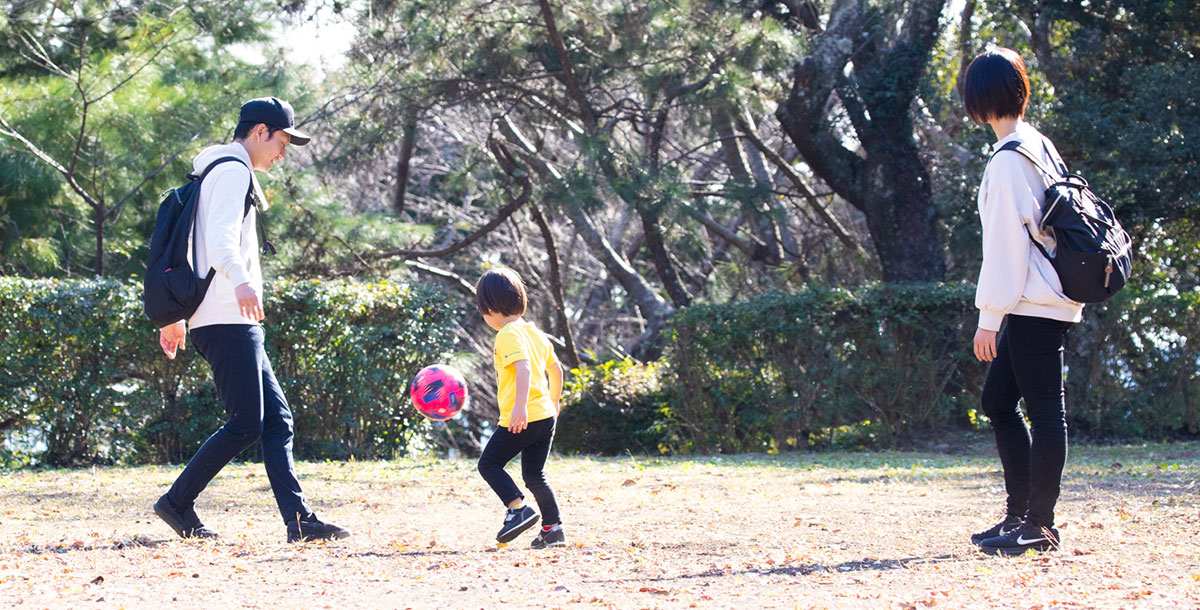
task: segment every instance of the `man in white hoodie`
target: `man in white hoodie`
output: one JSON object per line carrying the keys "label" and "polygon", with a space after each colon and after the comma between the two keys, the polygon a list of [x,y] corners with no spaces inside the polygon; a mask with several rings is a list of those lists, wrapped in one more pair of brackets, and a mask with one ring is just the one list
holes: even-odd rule
{"label": "man in white hoodie", "polygon": [[294,111],[288,102],[271,97],[251,100],[242,105],[232,144],[209,146],[193,160],[196,175],[220,160],[202,182],[194,234],[193,267],[202,278],[210,268],[217,270],[202,302],[190,319],[160,329],[160,345],[169,359],[175,357],[190,329],[193,345],[211,366],[214,381],[225,407],[228,421],[205,442],[168,491],[154,505],[155,512],[181,537],[217,537],[216,532],[202,523],[194,510],[194,501],[212,479],[232,459],[261,438],[264,464],[279,509],[286,525],[288,542],[348,537],[348,530],[320,521],[305,502],[295,471],[292,452],[293,422],[291,411],[264,349],[262,292],[263,286],[256,229],[258,211],[268,206],[252,170],[265,172],[284,157],[287,144],[306,145],[311,138],[294,128]]}

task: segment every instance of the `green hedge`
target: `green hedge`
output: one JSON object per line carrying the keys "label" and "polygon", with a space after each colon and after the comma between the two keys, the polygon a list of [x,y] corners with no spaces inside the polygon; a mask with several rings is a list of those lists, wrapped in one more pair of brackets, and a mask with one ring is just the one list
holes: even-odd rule
{"label": "green hedge", "polygon": [[[689,307],[672,318],[663,362],[645,364],[623,359],[574,371],[568,377],[556,447],[562,451],[606,454],[771,451],[816,447],[885,445],[950,426],[985,426],[977,405],[986,368],[969,350],[976,321],[973,285],[873,285],[852,290],[815,288],[793,295],[773,294],[746,301]],[[206,365],[188,348],[171,362],[158,349],[156,332],[141,314],[139,287],[132,282],[0,279],[0,433],[39,444],[41,461],[62,466],[92,461],[177,462],[187,459],[225,417]],[[410,407],[406,383],[421,366],[446,359],[454,344],[455,309],[443,293],[419,285],[281,281],[268,284],[267,349],[296,416],[296,456],[303,458],[389,457],[426,446],[432,427]],[[1093,436],[1156,439],[1200,434],[1200,318],[1200,293],[1151,294],[1128,290],[1107,304],[1087,307],[1084,323],[1073,327],[1067,342],[1068,415],[1072,430]],[[2,463],[29,457],[0,456]]]}
{"label": "green hedge", "polygon": [[640,363],[628,358],[571,370],[564,382],[563,407],[555,432],[555,450],[567,453],[585,453],[616,455],[627,453],[673,453],[676,441],[667,420],[669,409],[669,393],[662,388],[661,373],[663,363]]}
{"label": "green hedge", "polygon": [[[106,280],[35,280],[0,277],[0,430],[45,446],[40,459],[56,466],[90,461],[167,462],[185,461],[225,417],[206,364],[187,348],[173,362],[164,358],[157,344],[157,332],[141,313],[139,284]],[[416,284],[281,281],[267,284],[267,348],[295,415],[296,455],[303,458],[390,457],[427,441],[431,427],[410,408],[406,383],[421,366],[444,359],[454,346],[454,308],[440,292]]]}
{"label": "green hedge", "polygon": [[1155,439],[1197,435],[1200,431],[1200,292],[1191,291],[1180,294],[1153,294],[1131,291],[1121,293],[1104,305],[1085,308],[1085,321],[1069,332],[1067,347],[1067,387],[1070,421],[1075,428],[1099,435]]}
{"label": "green hedge", "polygon": [[688,308],[673,318],[668,333],[671,382],[679,398],[671,410],[672,418],[687,434],[694,450],[702,452],[774,451],[844,443],[874,444],[950,422],[962,409],[959,389],[978,386],[984,367],[969,357],[968,349],[974,329],[973,288],[965,285],[877,284],[857,290],[815,288],[796,295],[773,294],[742,302]]}
{"label": "green hedge", "polygon": [[[577,370],[565,398],[559,444],[569,451],[615,453],[623,445],[655,452],[766,452],[802,448],[887,445],[954,427],[987,427],[977,404],[987,368],[975,358],[970,347],[977,321],[973,284],[873,285],[852,290],[815,288],[793,295],[774,294],[739,302],[689,307],[672,318],[663,366],[639,367],[631,362]],[[1072,432],[1098,438],[1169,438],[1200,433],[1200,344],[1200,294],[1140,294],[1131,288],[1106,304],[1087,307],[1084,321],[1067,334],[1067,413]]]}

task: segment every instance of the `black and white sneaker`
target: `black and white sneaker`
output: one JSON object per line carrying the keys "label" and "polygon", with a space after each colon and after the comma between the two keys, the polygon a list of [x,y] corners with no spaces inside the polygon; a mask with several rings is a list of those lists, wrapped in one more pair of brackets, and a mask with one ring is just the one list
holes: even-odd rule
{"label": "black and white sneaker", "polygon": [[542,549],[550,547],[565,546],[565,535],[561,526],[556,526],[550,530],[541,529],[531,544],[531,548],[536,549]]}
{"label": "black and white sneaker", "polygon": [[988,529],[971,535],[971,540],[972,544],[979,545],[985,540],[1005,535],[1022,524],[1023,520],[1021,517],[1007,514],[1004,520]]}
{"label": "black and white sneaker", "polygon": [[980,543],[980,549],[985,553],[996,555],[1013,556],[1020,555],[1030,550],[1040,552],[1058,550],[1060,542],[1059,533],[1055,528],[1039,526],[1027,521],[1017,528],[1001,536],[987,539]]}
{"label": "black and white sneaker", "polygon": [[536,521],[539,516],[534,510],[527,505],[512,509],[507,509],[503,527],[496,536],[496,540],[501,543],[506,543],[511,541],[527,530],[536,525]]}
{"label": "black and white sneaker", "polygon": [[288,522],[287,527],[287,539],[289,543],[349,538],[352,534],[349,530],[333,524],[324,522],[317,518],[315,514],[310,513],[308,517]]}
{"label": "black and white sneaker", "polygon": [[218,533],[202,523],[196,514],[193,507],[188,507],[182,510],[176,507],[168,500],[168,496],[164,494],[156,502],[153,507],[155,513],[174,530],[176,534],[183,538],[218,538]]}

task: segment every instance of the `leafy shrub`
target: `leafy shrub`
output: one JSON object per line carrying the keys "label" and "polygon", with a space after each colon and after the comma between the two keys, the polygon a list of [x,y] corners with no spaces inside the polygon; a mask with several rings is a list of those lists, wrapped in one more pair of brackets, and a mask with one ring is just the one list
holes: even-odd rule
{"label": "leafy shrub", "polygon": [[981,372],[967,351],[974,328],[971,285],[876,284],[854,292],[839,288],[814,288],[796,295],[772,294],[748,301],[688,308],[673,318],[668,335],[668,356],[681,400],[672,407],[673,417],[689,434],[699,452],[773,451],[831,444],[836,432],[848,426],[863,430],[864,443],[885,442],[918,429],[945,423],[952,415],[943,396],[948,387],[964,387]]}
{"label": "leafy shrub", "polygon": [[[0,277],[0,431],[39,438],[44,461],[58,466],[92,461],[177,462],[188,458],[224,420],[224,409],[211,382],[209,368],[191,349],[185,349],[174,361],[165,359],[157,345],[157,332],[141,313],[140,287],[136,283],[107,280],[35,280]],[[283,281],[267,284],[267,348],[294,413],[297,432],[295,450],[298,457],[388,457],[406,451],[429,435],[429,426],[408,406],[407,381],[422,365],[444,358],[453,344],[454,310],[442,293],[418,285]]]}
{"label": "leafy shrub", "polygon": [[[794,295],[774,294],[746,301],[689,308],[674,316],[668,336],[669,382],[679,398],[672,403],[668,418],[700,452],[776,451],[789,448],[887,444],[948,425],[970,425],[979,418],[977,408],[987,366],[975,360],[970,346],[978,315],[973,306],[974,286],[963,284],[874,285],[850,290],[816,288]],[[1066,347],[1068,420],[1072,428],[1102,437],[1155,438],[1196,435],[1200,430],[1200,348],[1192,338],[1200,335],[1200,293],[1139,292],[1133,287],[1106,304],[1087,307],[1083,323],[1071,328]]]}
{"label": "leafy shrub", "polygon": [[587,366],[571,370],[564,385],[563,410],[556,428],[555,449],[569,453],[620,454],[627,452],[646,453],[674,452],[668,443],[669,435],[665,430],[664,423],[667,412],[667,394],[661,385],[662,363],[640,363],[630,359],[621,359],[594,366]]}
{"label": "leafy shrub", "polygon": [[273,307],[267,333],[271,361],[296,415],[295,453],[299,457],[391,457],[404,454],[413,439],[428,435],[431,425],[412,408],[407,384],[422,367],[445,359],[454,346],[454,312],[444,293],[418,286],[384,282],[373,284],[309,280],[274,282],[269,291]]}
{"label": "leafy shrub", "polygon": [[[102,280],[61,281],[0,278],[0,350],[3,354],[3,365],[0,369],[0,418],[6,430],[37,431],[33,436],[44,444],[45,461],[55,466],[115,458],[112,441],[125,430],[138,429],[140,416],[148,411],[156,396],[143,391],[142,381],[155,366],[147,357],[158,343],[140,310],[139,292],[133,284]],[[182,372],[191,362],[186,357],[171,366]]]}
{"label": "leafy shrub", "polygon": [[1096,436],[1117,436],[1131,438],[1157,438],[1195,435],[1200,432],[1200,347],[1195,339],[1200,336],[1200,292],[1173,293],[1140,293],[1132,291],[1120,294],[1105,305],[1089,307],[1085,312],[1085,322],[1068,333],[1068,409],[1072,426]]}

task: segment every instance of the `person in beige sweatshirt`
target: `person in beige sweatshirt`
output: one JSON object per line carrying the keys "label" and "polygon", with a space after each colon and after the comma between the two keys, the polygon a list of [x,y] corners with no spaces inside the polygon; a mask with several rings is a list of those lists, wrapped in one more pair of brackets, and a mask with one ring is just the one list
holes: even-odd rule
{"label": "person in beige sweatshirt", "polygon": [[[1003,469],[1007,495],[1006,516],[999,523],[970,537],[985,553],[1015,555],[1029,550],[1044,551],[1059,548],[1059,532],[1054,527],[1054,508],[1058,498],[1067,449],[1065,398],[1063,384],[1063,347],[1068,328],[1081,320],[1083,305],[1066,298],[1056,271],[1031,240],[1037,240],[1051,257],[1055,253],[1054,233],[1040,230],[1045,189],[1058,176],[1046,176],[1018,151],[1000,150],[1007,142],[1018,141],[1047,167],[1066,171],[1053,143],[1023,119],[1029,96],[1029,83],[1022,58],[1010,49],[993,49],[978,55],[968,67],[962,84],[966,113],[976,122],[990,126],[997,139],[979,189],[978,205],[982,227],[983,262],[977,285],[976,306],[980,312],[973,346],[976,357],[990,363],[981,398],[983,410],[991,422]],[[1023,398],[1030,426],[1017,406]]]}

